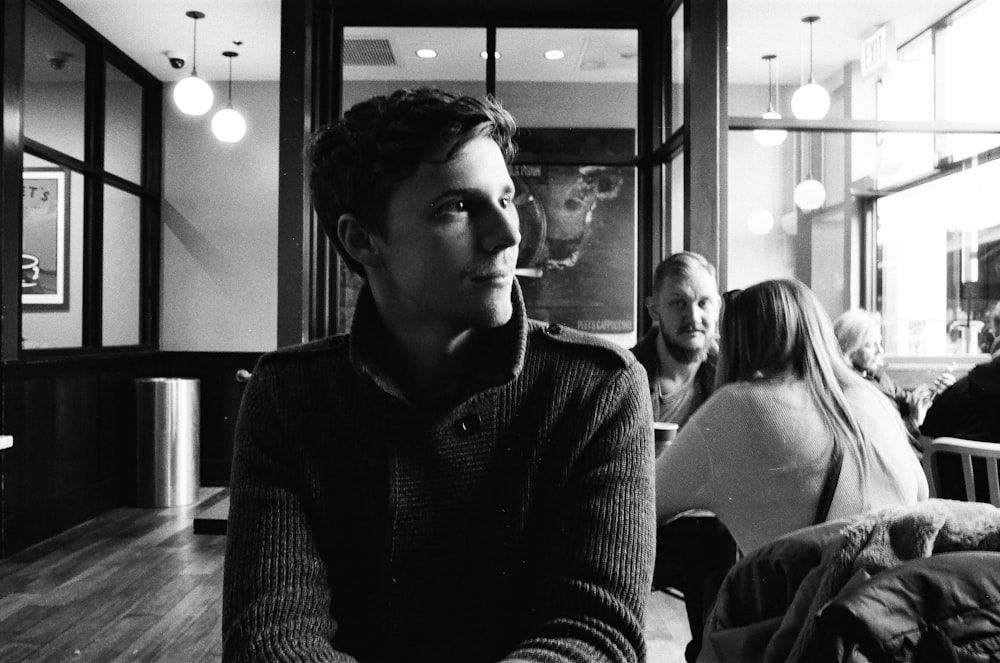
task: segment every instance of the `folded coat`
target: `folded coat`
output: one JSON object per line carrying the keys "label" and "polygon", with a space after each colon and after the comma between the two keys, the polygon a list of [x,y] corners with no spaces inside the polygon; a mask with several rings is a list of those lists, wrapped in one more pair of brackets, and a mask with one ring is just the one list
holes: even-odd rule
{"label": "folded coat", "polygon": [[[964,653],[1000,657],[1000,509],[984,504],[934,499],[912,506],[878,510],[849,521],[837,521],[800,530],[775,541],[742,560],[728,574],[706,627],[701,661],[752,661],[794,663],[818,661],[919,660],[920,651],[947,651],[962,660]],[[873,606],[885,606],[898,601],[891,613],[899,619],[900,629],[884,628],[887,620]],[[859,632],[845,629],[867,623],[873,636],[861,647]],[[960,551],[990,551],[977,558],[941,554]],[[858,592],[870,599],[857,600]]]}

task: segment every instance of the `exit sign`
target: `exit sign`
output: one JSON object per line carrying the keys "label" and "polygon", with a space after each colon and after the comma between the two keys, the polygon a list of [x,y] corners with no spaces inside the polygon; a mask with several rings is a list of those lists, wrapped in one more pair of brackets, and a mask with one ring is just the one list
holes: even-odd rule
{"label": "exit sign", "polygon": [[892,24],[884,24],[862,41],[860,61],[860,71],[862,76],[866,76],[886,68],[895,58],[896,48],[894,31]]}

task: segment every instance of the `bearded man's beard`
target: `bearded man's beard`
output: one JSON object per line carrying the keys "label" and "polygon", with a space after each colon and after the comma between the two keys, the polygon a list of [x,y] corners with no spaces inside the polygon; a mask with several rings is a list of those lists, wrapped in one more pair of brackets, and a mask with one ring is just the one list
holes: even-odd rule
{"label": "bearded man's beard", "polygon": [[682,364],[687,364],[700,363],[706,360],[708,356],[708,343],[699,348],[691,348],[678,344],[661,331],[661,336],[665,347],[669,354],[677,361]]}

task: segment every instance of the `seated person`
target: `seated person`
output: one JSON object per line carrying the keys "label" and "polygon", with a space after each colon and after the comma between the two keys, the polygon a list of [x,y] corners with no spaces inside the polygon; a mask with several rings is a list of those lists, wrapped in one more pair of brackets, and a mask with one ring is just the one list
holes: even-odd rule
{"label": "seated person", "polygon": [[730,530],[741,550],[747,553],[791,530],[880,507],[914,503],[927,497],[927,484],[917,457],[911,452],[900,419],[890,403],[847,364],[838,348],[830,320],[812,291],[794,279],[764,281],[723,300],[717,387],[712,397],[693,415],[671,446],[656,461],[656,511],[661,524],[691,509],[711,509]]}
{"label": "seated person", "polygon": [[455,662],[500,660],[623,663],[645,660],[643,631],[654,545],[653,449],[650,405],[644,371],[629,352],[587,334],[530,320],[514,273],[520,236],[508,163],[513,155],[514,120],[499,104],[425,88],[372,98],[351,108],[337,124],[320,130],[308,148],[313,200],[320,222],[344,261],[364,279],[349,333],[269,353],[260,359],[246,388],[236,428],[223,592],[223,661]]}
{"label": "seated person", "polygon": [[1000,352],[1000,301],[998,301],[988,314],[986,323],[980,335],[980,350],[984,353],[995,355]]}
{"label": "seated person", "polygon": [[[720,303],[715,267],[699,254],[686,251],[671,254],[654,269],[652,291],[645,304],[654,325],[650,331],[631,351],[647,371],[654,421],[676,423],[682,428],[688,419],[711,394],[715,387],[717,328]],[[716,518],[706,514],[676,520],[658,529],[653,584],[654,590],[672,587],[683,592],[692,639],[685,649],[686,660],[694,661],[700,649],[703,619],[721,579],[736,560],[736,547],[729,532]]]}
{"label": "seated person", "polygon": [[919,440],[921,423],[935,395],[955,382],[955,377],[949,372],[941,373],[931,385],[922,384],[913,389],[900,388],[886,372],[880,317],[876,314],[862,309],[852,309],[841,314],[834,322],[834,331],[842,352],[856,371],[879,388],[895,405],[904,423],[911,446],[919,453],[922,449]]}
{"label": "seated person", "polygon": [[[991,361],[977,366],[936,397],[928,411],[921,427],[922,434],[932,438],[941,437],[951,437],[996,443],[1000,444],[1000,350],[997,350]],[[940,484],[938,497],[962,500],[966,499],[962,469],[958,458],[950,454],[938,456]],[[988,501],[989,495],[986,483],[985,462],[980,459],[974,459],[977,500]]]}

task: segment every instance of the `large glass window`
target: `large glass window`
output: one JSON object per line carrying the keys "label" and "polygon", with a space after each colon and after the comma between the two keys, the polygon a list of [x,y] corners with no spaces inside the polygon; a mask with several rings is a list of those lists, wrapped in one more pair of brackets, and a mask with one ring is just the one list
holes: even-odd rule
{"label": "large glass window", "polygon": [[885,348],[888,353],[919,355],[975,354],[989,349],[980,347],[980,336],[988,323],[987,312],[1000,298],[1000,218],[994,210],[1000,209],[1000,160],[976,166],[879,199],[877,206],[877,228],[879,300],[883,315]]}
{"label": "large glass window", "polygon": [[151,126],[145,115],[159,104],[159,82],[56,4],[27,2],[25,18],[25,76],[21,292],[21,351],[151,345],[157,338],[144,338],[141,329],[156,329],[156,325],[141,325],[143,289],[153,287],[139,266],[145,260],[158,260],[158,247],[142,244],[143,198],[146,202],[146,223],[158,223],[159,199],[159,167],[146,174],[147,151],[159,141],[160,128]]}
{"label": "large glass window", "polygon": [[83,337],[83,303],[84,237],[84,208],[83,204],[84,176],[80,173],[45,160],[26,154],[24,158],[22,198],[22,260],[21,277],[22,325],[21,342],[24,349],[80,347]]}
{"label": "large glass window", "polygon": [[[987,0],[971,4],[965,11],[957,15],[951,23],[937,33],[939,48],[942,52],[940,73],[941,97],[945,116],[939,119],[963,121],[995,121],[1000,114],[1000,87],[988,84],[990,67],[986,64],[995,62],[1000,52],[996,37],[1000,28],[1000,1]],[[986,136],[967,135],[949,137],[945,155],[958,160],[1000,145],[1000,136],[994,135]]]}
{"label": "large glass window", "polygon": [[509,28],[497,30],[496,95],[518,120],[520,153],[513,170],[518,193],[522,232],[519,278],[530,316],[609,336],[628,346],[636,339],[636,155],[638,42],[636,30],[591,30]]}
{"label": "large glass window", "polygon": [[486,45],[486,30],[481,28],[356,27],[344,27],[343,65],[343,106],[345,110],[357,103],[379,94],[387,95],[398,89],[425,86],[433,86],[457,93],[481,97],[485,92],[486,61],[484,57]]}
{"label": "large glass window", "polygon": [[[669,127],[671,132],[680,129],[683,125],[685,120],[684,111],[684,44],[685,40],[684,25],[684,9],[681,5],[670,18],[670,57],[669,106],[670,116],[669,121],[664,125]],[[666,141],[666,135],[662,138]]]}
{"label": "large glass window", "polygon": [[685,198],[684,179],[685,158],[682,152],[671,161],[669,170],[670,176],[670,223],[669,244],[667,248],[667,255],[680,251],[684,249],[684,202]]}
{"label": "large glass window", "polygon": [[26,8],[25,21],[24,135],[78,159],[84,159],[84,137],[86,50],[85,45],[29,3]]}
{"label": "large glass window", "polygon": [[104,190],[103,253],[103,292],[102,341],[104,346],[125,345],[137,345],[140,341],[140,305],[141,223],[141,202],[139,198],[107,185]]}
{"label": "large glass window", "polygon": [[142,149],[142,87],[133,79],[125,74],[119,69],[109,64],[106,68],[105,107],[105,169],[109,172],[136,183],[141,183]]}
{"label": "large glass window", "polygon": [[[963,123],[997,123],[1000,97],[983,85],[984,65],[993,59],[1000,20],[1000,0],[948,1],[932,7],[878,0],[872,8],[881,18],[876,24],[832,1],[810,8],[822,19],[813,23],[814,47],[801,39],[796,46],[783,34],[742,29],[754,3],[749,0],[730,0],[729,7],[729,107],[731,128],[728,147],[728,240],[725,246],[729,287],[740,287],[765,278],[793,276],[811,285],[832,317],[850,307],[863,306],[882,313],[887,353],[909,356],[977,354],[986,311],[1000,298],[1000,275],[992,248],[1000,238],[1000,222],[995,219],[1000,166],[994,166],[1000,131],[974,134]],[[781,121],[795,116],[790,100],[810,70],[831,96],[830,111],[804,130]],[[775,131],[749,131],[772,101],[781,118],[775,118]],[[777,10],[768,22],[792,26],[804,17]],[[775,54],[770,73],[759,57]]]}

